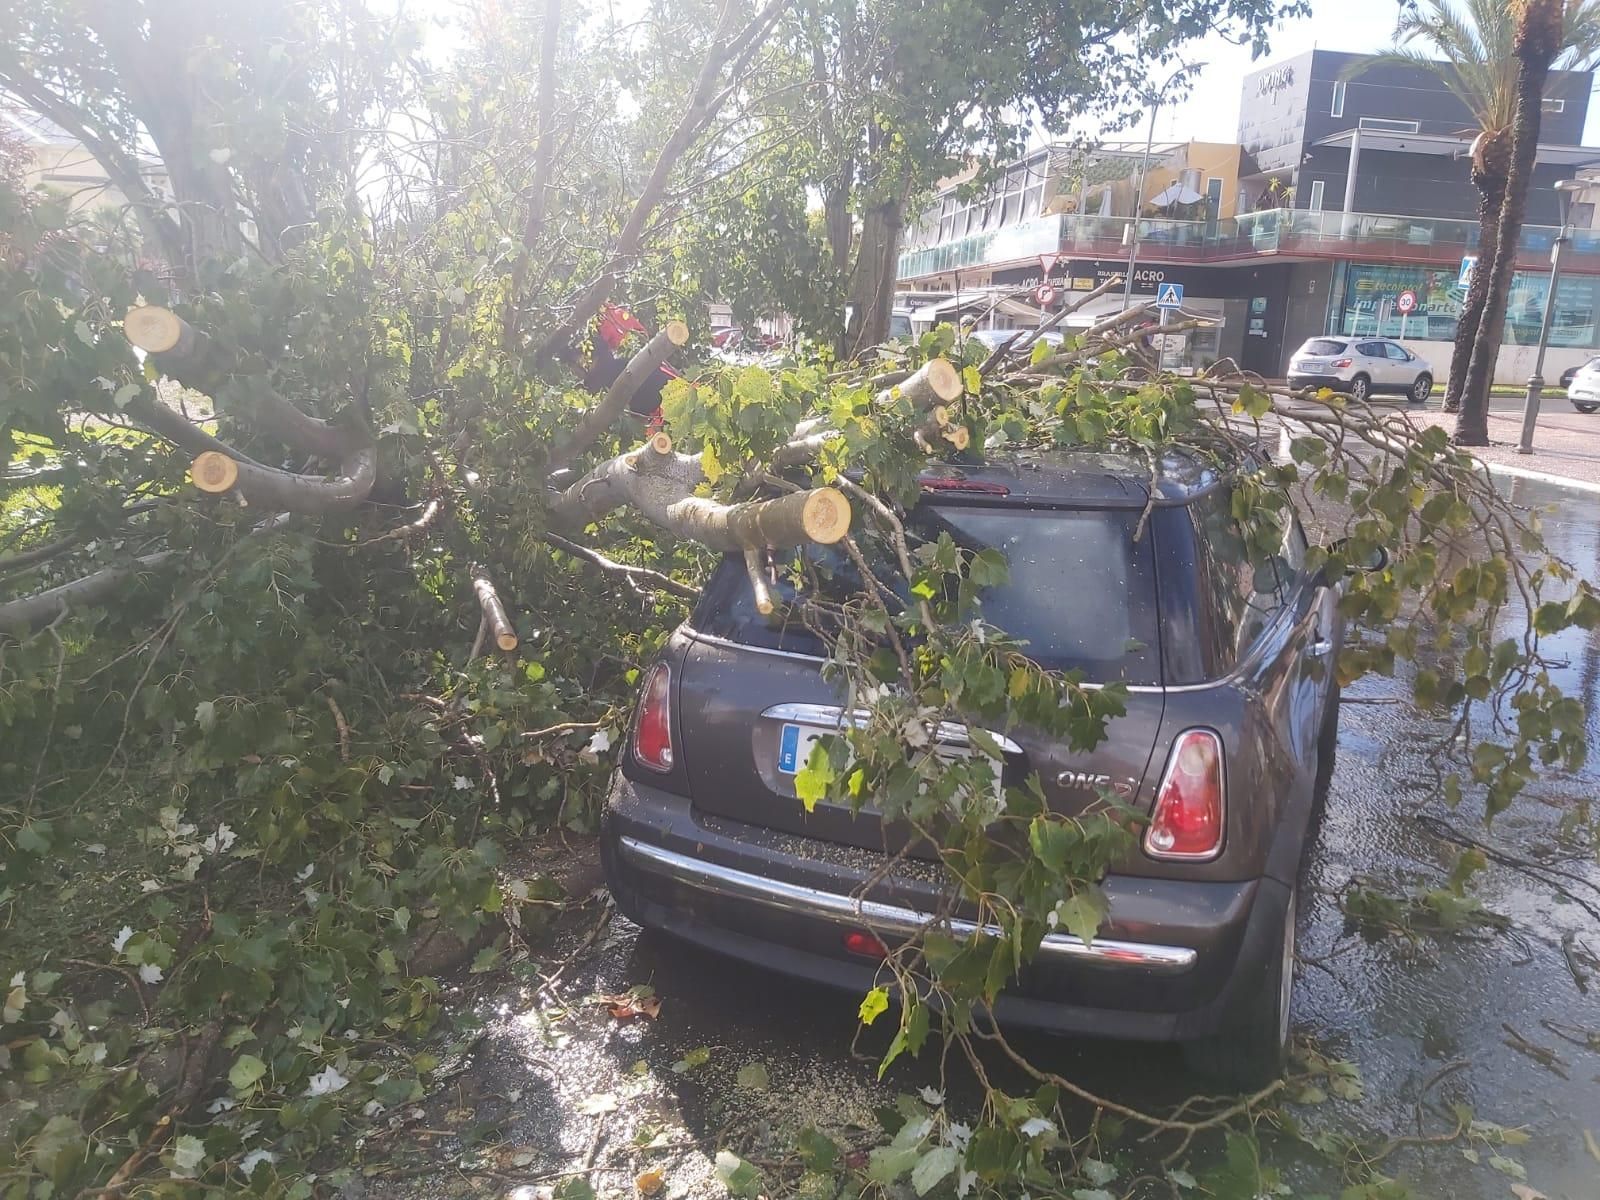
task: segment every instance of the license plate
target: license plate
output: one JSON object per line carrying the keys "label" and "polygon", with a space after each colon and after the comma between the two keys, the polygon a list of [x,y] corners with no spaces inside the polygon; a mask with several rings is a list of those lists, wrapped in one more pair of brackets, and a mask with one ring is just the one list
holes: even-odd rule
{"label": "license plate", "polygon": [[838,730],[791,724],[785,724],[781,730],[777,763],[778,772],[793,776],[805,763],[810,754],[811,749],[822,737],[838,733]]}
{"label": "license plate", "polygon": [[[776,765],[779,774],[793,776],[806,764],[812,749],[822,738],[841,733],[837,728],[786,723],[781,727]],[[974,747],[967,745],[941,743],[934,750],[944,761],[964,761],[975,756],[981,758],[989,767],[993,775],[996,798],[1003,795],[1002,775],[1004,763],[988,757]]]}

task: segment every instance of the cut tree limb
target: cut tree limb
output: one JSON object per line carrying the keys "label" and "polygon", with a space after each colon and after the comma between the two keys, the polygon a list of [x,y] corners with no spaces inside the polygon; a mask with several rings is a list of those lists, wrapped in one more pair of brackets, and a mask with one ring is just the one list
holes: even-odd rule
{"label": "cut tree limb", "polygon": [[519,644],[519,637],[493,582],[483,567],[473,566],[473,581],[474,591],[481,610],[483,619],[500,650],[508,653],[516,650]]}
{"label": "cut tree limb", "polygon": [[0,604],[0,631],[16,634],[40,629],[68,610],[93,605],[111,598],[145,572],[154,571],[177,556],[175,551],[162,551],[141,557],[130,565],[109,568],[45,591]]}
{"label": "cut tree limb", "polygon": [[199,425],[171,408],[152,394],[146,393],[134,398],[122,411],[147,429],[165,438],[182,449],[197,455],[209,452],[224,454],[242,463],[256,463],[253,459],[211,435]]}
{"label": "cut tree limb", "polygon": [[628,403],[650,375],[660,367],[674,351],[686,345],[690,337],[688,327],[682,321],[673,320],[667,322],[630,360],[599,403],[585,415],[578,428],[556,451],[551,460],[550,470],[563,468],[606,433],[620,418],[627,409]]}
{"label": "cut tree limb", "polygon": [[752,588],[755,606],[758,612],[763,615],[770,615],[775,607],[768,578],[766,556],[762,550],[747,548],[742,552]]}
{"label": "cut tree limb", "polygon": [[788,548],[812,542],[830,543],[847,534],[851,518],[849,502],[833,488],[803,490],[775,499],[726,504],[693,494],[704,480],[699,457],[674,452],[669,436],[659,433],[641,448],[604,462],[552,500],[549,511],[553,525],[575,527],[590,523],[623,506],[631,507],[657,526],[723,552],[753,548]]}
{"label": "cut tree limb", "polygon": [[[215,398],[226,409],[240,408],[248,419],[266,433],[305,453],[335,458],[347,456],[371,440],[365,430],[346,428],[309,415],[270,386],[261,375],[241,372],[237,358],[172,311],[160,306],[148,305],[131,308],[122,324],[129,343],[146,351],[157,370],[184,386]],[[167,421],[158,431],[171,438],[179,429]],[[188,450],[196,447],[180,442]]]}
{"label": "cut tree limb", "polygon": [[341,464],[338,475],[324,478],[264,467],[213,451],[200,455],[191,466],[191,477],[198,489],[213,494],[236,492],[248,504],[270,510],[317,514],[351,508],[365,500],[372,489],[376,476],[377,455],[375,447],[367,446],[349,455]]}
{"label": "cut tree limb", "polygon": [[933,358],[899,384],[886,388],[877,395],[877,402],[882,405],[892,404],[898,399],[907,400],[917,412],[927,410],[939,404],[948,404],[960,398],[965,390],[961,374],[953,364],[942,358]]}

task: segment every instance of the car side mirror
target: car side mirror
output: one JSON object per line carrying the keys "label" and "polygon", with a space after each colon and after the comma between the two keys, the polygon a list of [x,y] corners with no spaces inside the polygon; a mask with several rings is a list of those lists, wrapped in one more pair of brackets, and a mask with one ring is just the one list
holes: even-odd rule
{"label": "car side mirror", "polygon": [[1335,541],[1329,546],[1330,551],[1346,557],[1353,568],[1366,572],[1377,572],[1387,568],[1392,559],[1386,547],[1380,545],[1372,546],[1363,558],[1357,559],[1349,557],[1350,540],[1342,538]]}

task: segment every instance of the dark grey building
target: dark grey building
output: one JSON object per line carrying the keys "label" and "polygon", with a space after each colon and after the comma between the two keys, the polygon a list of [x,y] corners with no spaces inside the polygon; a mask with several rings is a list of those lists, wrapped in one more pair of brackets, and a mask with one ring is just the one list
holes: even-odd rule
{"label": "dark grey building", "polygon": [[[1470,182],[1468,153],[1478,125],[1466,104],[1434,72],[1363,55],[1317,49],[1247,75],[1243,80],[1238,138],[1257,171],[1244,185],[1253,192],[1251,208],[1282,195],[1271,187],[1292,188],[1294,209],[1465,219],[1476,218],[1477,196]],[[1554,224],[1558,217],[1553,185],[1596,157],[1594,151],[1580,147],[1593,77],[1590,72],[1553,72],[1546,87],[1540,149],[1527,215],[1529,224]],[[1348,185],[1354,163],[1355,187]]]}

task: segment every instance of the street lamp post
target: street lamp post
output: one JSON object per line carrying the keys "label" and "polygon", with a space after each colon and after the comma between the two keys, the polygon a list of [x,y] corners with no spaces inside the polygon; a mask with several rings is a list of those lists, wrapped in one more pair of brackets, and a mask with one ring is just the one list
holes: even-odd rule
{"label": "street lamp post", "polygon": [[1124,309],[1131,307],[1132,293],[1139,248],[1140,206],[1153,145],[1153,139],[1158,112],[1167,89],[1174,82],[1193,68],[1183,67],[1173,73],[1151,96],[1151,107],[1146,146],[1141,161],[1133,202],[1133,213],[1131,223],[1127,230],[1127,242],[1129,246],[1128,268],[1124,288]]}
{"label": "street lamp post", "polygon": [[1576,180],[1563,180],[1556,184],[1560,226],[1551,253],[1551,271],[1533,372],[1528,380],[1518,454],[1533,453],[1533,437],[1540,409],[1544,382],[1542,372],[1553,321],[1562,262],[1569,237],[1569,213],[1572,193],[1584,190],[1585,184]]}

